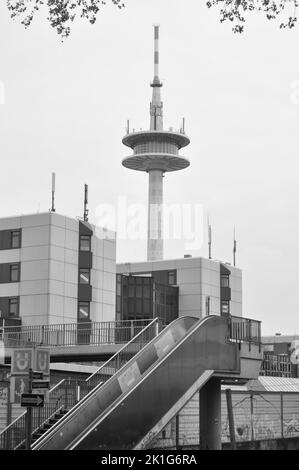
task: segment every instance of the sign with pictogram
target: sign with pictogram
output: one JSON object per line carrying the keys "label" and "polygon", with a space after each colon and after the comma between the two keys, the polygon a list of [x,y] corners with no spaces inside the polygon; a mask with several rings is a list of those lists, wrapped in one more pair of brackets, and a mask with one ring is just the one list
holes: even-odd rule
{"label": "sign with pictogram", "polygon": [[10,402],[13,403],[20,403],[21,401],[21,395],[27,392],[29,387],[29,378],[24,376],[17,376],[13,377],[13,375],[10,380]]}
{"label": "sign with pictogram", "polygon": [[37,349],[36,352],[35,362],[35,366],[34,370],[38,372],[42,372],[44,376],[45,375],[49,375],[50,373],[50,351],[46,349]]}
{"label": "sign with pictogram", "polygon": [[29,373],[29,369],[32,368],[33,356],[33,351],[34,350],[26,348],[28,349],[23,348],[25,349],[16,349],[12,351],[11,374],[12,375],[25,375]]}
{"label": "sign with pictogram", "polygon": [[44,396],[41,394],[32,394],[28,393],[26,394],[22,394],[21,399],[21,406],[28,407],[43,407],[44,405]]}

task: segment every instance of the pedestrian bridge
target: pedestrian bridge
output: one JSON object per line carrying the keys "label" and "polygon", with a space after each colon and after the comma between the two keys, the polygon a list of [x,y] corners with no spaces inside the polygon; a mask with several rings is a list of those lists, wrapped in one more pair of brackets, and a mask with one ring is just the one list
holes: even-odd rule
{"label": "pedestrian bridge", "polygon": [[[102,322],[92,322],[61,324],[5,326],[5,323],[0,329],[0,339],[4,342],[5,354],[5,363],[9,365],[13,349],[19,348],[38,347],[50,349],[51,362],[76,362],[106,361],[154,320],[152,319],[143,319],[139,320],[133,320]],[[249,344],[261,344],[260,322],[247,318],[230,316],[228,337],[238,342],[243,341]],[[166,326],[157,318],[155,323],[156,335]]]}

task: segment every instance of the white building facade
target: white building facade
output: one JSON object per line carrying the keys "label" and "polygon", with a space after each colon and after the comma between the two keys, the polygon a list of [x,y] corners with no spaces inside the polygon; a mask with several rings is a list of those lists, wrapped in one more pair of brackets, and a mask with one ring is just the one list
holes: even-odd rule
{"label": "white building facade", "polygon": [[101,229],[89,223],[63,216],[53,212],[0,219],[0,304],[1,318],[7,319],[20,318],[22,325],[34,325],[83,322],[88,321],[112,321],[115,317],[115,287],[116,255],[115,234]]}
{"label": "white building facade", "polygon": [[230,314],[236,316],[242,316],[242,271],[237,268],[219,261],[197,257],[190,257],[181,259],[166,260],[132,263],[123,263],[117,265],[117,273],[130,275],[148,275],[153,276],[161,283],[178,286],[179,288],[179,316],[187,315],[201,318],[207,315],[225,315]]}

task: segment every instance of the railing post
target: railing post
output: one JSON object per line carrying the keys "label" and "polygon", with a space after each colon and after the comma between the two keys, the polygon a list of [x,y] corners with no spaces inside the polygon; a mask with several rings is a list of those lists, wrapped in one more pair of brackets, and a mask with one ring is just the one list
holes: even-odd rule
{"label": "railing post", "polygon": [[254,441],[254,411],[253,398],[253,394],[254,393],[250,392],[250,414],[251,432],[251,440]]}
{"label": "railing post", "polygon": [[159,334],[159,320],[158,318],[155,324],[155,336],[158,336]]}
{"label": "railing post", "polygon": [[130,322],[130,338],[131,340],[134,336],[134,327],[132,319]]}
{"label": "railing post", "polygon": [[284,436],[284,421],[283,404],[283,392],[280,392],[280,400],[281,414],[280,412],[281,418],[281,437],[283,440]]}
{"label": "railing post", "polygon": [[2,324],[2,340],[4,343],[4,338],[5,324],[5,320],[3,317]]}
{"label": "railing post", "polygon": [[233,409],[232,402],[232,398],[231,389],[227,388],[226,391],[227,408],[228,414],[229,427],[231,446],[231,450],[236,450],[235,428],[234,423]]}

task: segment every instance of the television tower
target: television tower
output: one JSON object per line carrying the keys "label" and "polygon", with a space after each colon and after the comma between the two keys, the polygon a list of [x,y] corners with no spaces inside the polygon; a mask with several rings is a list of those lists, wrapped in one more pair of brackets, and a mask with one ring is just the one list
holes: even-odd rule
{"label": "television tower", "polygon": [[130,133],[129,124],[127,128],[127,135],[122,139],[123,144],[129,147],[133,150],[133,155],[123,159],[122,165],[129,169],[147,172],[149,176],[148,217],[148,233],[147,256],[148,260],[158,260],[163,259],[163,242],[162,219],[163,197],[163,177],[166,172],[182,170],[190,165],[189,161],[184,157],[178,154],[180,148],[187,146],[190,142],[189,138],[185,135],[184,122],[182,127],[179,131],[167,130],[163,130],[163,103],[161,100],[161,90],[162,84],[159,77],[159,26],[154,26],[154,78],[151,84],[152,89],[152,100],[150,104],[150,130]]}

